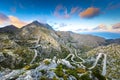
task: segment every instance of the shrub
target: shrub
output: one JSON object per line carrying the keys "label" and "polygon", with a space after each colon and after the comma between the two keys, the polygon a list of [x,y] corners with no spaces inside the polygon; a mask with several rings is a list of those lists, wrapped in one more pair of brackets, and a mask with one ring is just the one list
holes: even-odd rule
{"label": "shrub", "polygon": [[64,74],[63,78],[64,80],[68,80],[67,77],[68,79],[68,75],[66,74]]}
{"label": "shrub", "polygon": [[45,70],[40,70],[40,71],[43,75],[47,73],[46,72]]}
{"label": "shrub", "polygon": [[[26,47],[18,47],[20,48],[16,48],[14,51],[14,54],[20,55],[18,56],[22,58],[22,62],[28,64],[30,63],[34,55],[34,52],[29,49]],[[23,66],[25,66],[24,64]]]}
{"label": "shrub", "polygon": [[76,68],[76,71],[79,73],[85,73],[87,71],[84,69],[80,68]]}
{"label": "shrub", "polygon": [[35,64],[31,64],[24,67],[24,69],[28,70],[33,69],[34,69],[38,66],[40,65],[37,63]]}
{"label": "shrub", "polygon": [[65,72],[69,75],[71,75],[75,77],[76,78],[78,79],[76,80],[79,80],[80,76],[79,78],[77,71],[74,69],[69,69]]}
{"label": "shrub", "polygon": [[87,73],[85,74],[84,74],[79,78],[82,80],[92,80],[89,76],[89,74]]}
{"label": "shrub", "polygon": [[49,65],[50,63],[50,61],[46,59],[43,61],[45,64],[45,65]]}
{"label": "shrub", "polygon": [[106,80],[106,79],[103,75],[102,76],[98,67],[95,67],[92,71],[93,75],[96,77],[100,80]]}
{"label": "shrub", "polygon": [[28,66],[27,64],[24,68],[25,70],[29,70],[30,68],[29,64]]}
{"label": "shrub", "polygon": [[63,69],[61,64],[59,65],[58,65],[55,71],[56,75],[59,77],[63,77],[64,75]]}
{"label": "shrub", "polygon": [[43,76],[39,79],[42,80],[48,80],[46,76]]}
{"label": "shrub", "polygon": [[52,80],[60,80],[54,76]]}

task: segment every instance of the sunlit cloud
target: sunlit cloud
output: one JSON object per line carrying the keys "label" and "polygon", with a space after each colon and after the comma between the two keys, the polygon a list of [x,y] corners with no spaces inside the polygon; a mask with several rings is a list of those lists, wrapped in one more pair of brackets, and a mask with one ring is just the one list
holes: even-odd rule
{"label": "sunlit cloud", "polygon": [[116,32],[120,32],[120,23],[115,23],[117,24],[112,25],[112,31]]}
{"label": "sunlit cloud", "polygon": [[96,27],[92,29],[94,30],[107,30],[107,26],[105,24],[101,24]]}
{"label": "sunlit cloud", "polygon": [[82,18],[92,18],[98,16],[100,13],[100,9],[98,8],[90,7],[85,10],[81,12],[80,12],[79,16]]}
{"label": "sunlit cloud", "polygon": [[16,27],[20,28],[27,24],[27,23],[24,22],[18,19],[17,17],[13,16],[9,16],[10,22],[11,24],[16,26]]}
{"label": "sunlit cloud", "polygon": [[116,23],[118,24],[115,24],[111,26],[109,26],[109,27],[104,24],[101,24],[94,28],[89,31],[96,32],[120,32],[120,23]]}
{"label": "sunlit cloud", "polygon": [[112,26],[109,26],[108,28],[108,26],[104,24],[101,24],[96,27],[92,28],[83,28],[85,29],[80,28],[75,31],[77,32],[116,32],[113,28],[112,30]]}
{"label": "sunlit cloud", "polygon": [[22,21],[18,18],[14,16],[11,16],[13,15],[8,16],[2,13],[0,13],[0,25],[7,24],[8,25],[9,24],[14,25],[19,28],[20,28],[27,24],[26,22]]}

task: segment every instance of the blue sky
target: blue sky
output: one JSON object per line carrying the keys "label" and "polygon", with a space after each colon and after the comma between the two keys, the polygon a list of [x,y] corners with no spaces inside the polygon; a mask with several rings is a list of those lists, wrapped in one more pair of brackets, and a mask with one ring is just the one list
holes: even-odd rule
{"label": "blue sky", "polygon": [[118,0],[0,0],[0,25],[1,27],[7,25],[12,24],[18,27],[21,27],[35,20],[37,20],[41,22],[50,24],[53,28],[57,30],[70,31],[110,31],[119,32],[120,30],[120,17],[119,19],[120,13],[120,1]]}

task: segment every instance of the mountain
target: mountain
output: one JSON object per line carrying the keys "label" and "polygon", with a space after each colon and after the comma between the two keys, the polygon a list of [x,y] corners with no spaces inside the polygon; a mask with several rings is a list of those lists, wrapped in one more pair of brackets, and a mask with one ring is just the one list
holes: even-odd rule
{"label": "mountain", "polygon": [[19,30],[16,26],[12,25],[7,25],[9,26],[6,26],[2,28],[0,28],[0,33],[8,33],[9,34],[17,32]]}
{"label": "mountain", "polygon": [[[67,31],[69,32],[65,31],[60,31],[56,32],[58,36],[62,39],[67,43],[71,42],[70,43],[72,44],[77,48],[77,47],[80,48],[79,46],[85,46],[88,47],[86,46],[90,47],[94,47],[102,45],[105,43],[105,39],[101,37],[93,36],[91,35],[79,34],[71,32]],[[75,45],[76,45],[77,46],[75,46]]]}
{"label": "mountain", "polygon": [[[11,27],[8,26],[7,29],[12,31],[13,32],[15,31],[16,34],[9,36],[10,33],[6,34],[5,35],[6,31],[0,34],[0,80],[5,80],[9,79],[14,80],[42,80],[44,79],[49,80],[54,80],[58,79],[67,80],[105,80],[109,78],[112,79],[115,77],[116,80],[118,78],[114,76],[113,75],[116,70],[113,73],[109,74],[105,74],[105,71],[102,71],[102,67],[107,65],[105,65],[101,64],[101,63],[103,59],[105,64],[106,58],[103,57],[107,55],[107,60],[111,62],[111,63],[115,65],[112,61],[114,62],[114,60],[116,61],[116,65],[115,69],[118,69],[119,63],[118,65],[119,51],[119,45],[112,45],[114,43],[118,43],[120,39],[112,40],[105,40],[107,39],[101,37],[83,34],[79,34],[68,31],[56,31],[52,29],[52,27],[47,24],[43,24],[38,22],[39,21],[33,21],[33,22],[21,28],[16,30]],[[101,57],[100,62],[96,63],[96,65],[93,64],[97,59],[97,55]],[[111,64],[107,62],[108,66],[107,67],[112,73]],[[115,56],[118,55],[116,59],[113,55],[115,51]],[[106,54],[100,54],[102,50]],[[92,69],[89,68],[93,65]],[[111,44],[113,47],[110,47]],[[110,75],[111,75],[113,76],[111,78]],[[96,66],[100,66],[99,68]]]}
{"label": "mountain", "polygon": [[[10,53],[14,54],[15,53],[20,57],[22,58],[20,62],[17,62],[23,66],[26,65],[21,63],[23,61],[27,64],[29,64],[31,59],[26,60],[26,59],[23,55],[27,56],[25,55],[29,54],[30,56],[28,57],[32,57],[34,54],[35,61],[36,61],[40,62],[38,61],[42,60],[47,57],[48,58],[53,58],[55,56],[61,57],[63,58],[70,53],[74,52],[74,50],[77,50],[77,52],[82,51],[82,53],[89,50],[93,48],[101,45],[105,43],[105,39],[104,38],[88,35],[84,35],[78,34],[71,32],[64,32],[51,30],[51,27],[49,27],[50,29],[41,23],[40,23],[37,21],[33,21],[33,22],[19,29],[18,28],[17,34],[10,36],[9,36],[6,34],[1,34],[2,37],[0,38],[2,43],[1,47],[0,47],[2,52],[5,52],[9,55],[9,53],[10,52]],[[6,57],[7,60],[8,59],[7,63],[8,62],[12,60],[14,61],[11,62],[15,62],[12,58],[10,59]],[[19,65],[15,63],[11,63],[11,65],[15,64],[14,65],[18,66]],[[37,49],[37,55],[34,51],[34,49]],[[12,29],[14,32],[14,30],[15,29],[10,28],[10,30]],[[4,66],[5,65],[5,61],[3,66]],[[7,52],[6,51],[6,50],[9,51],[9,52]],[[12,56],[10,57],[15,57],[13,56]],[[41,57],[40,59],[38,58]],[[9,67],[11,68],[10,65]],[[7,29],[9,29],[8,27]]]}
{"label": "mountain", "polygon": [[50,25],[40,23],[37,21],[35,21],[21,28],[18,34],[16,34],[16,40],[20,41],[21,43],[22,40],[26,41],[24,40],[28,41],[24,43],[27,44],[25,43],[32,44],[36,44],[34,43],[38,40],[42,41],[39,43],[43,44],[44,47],[46,45],[47,47],[48,43],[53,47],[57,49],[58,48],[59,50],[59,44],[56,39],[57,38],[59,37],[55,34],[55,31],[51,28],[53,27],[48,26]]}
{"label": "mountain", "polygon": [[36,27],[34,26],[38,27],[42,27],[46,28],[50,30],[54,30],[53,29],[50,25],[45,23],[41,23],[37,21],[33,21],[32,23],[28,24],[27,25],[22,27],[23,28],[27,26],[32,27]]}

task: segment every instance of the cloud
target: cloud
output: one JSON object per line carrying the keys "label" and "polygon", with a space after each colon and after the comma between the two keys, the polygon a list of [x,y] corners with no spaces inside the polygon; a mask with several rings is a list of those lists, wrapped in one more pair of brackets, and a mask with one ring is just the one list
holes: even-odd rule
{"label": "cloud", "polygon": [[52,24],[56,25],[59,24],[55,22]]}
{"label": "cloud", "polygon": [[107,26],[103,24],[100,24],[100,25],[92,29],[95,30],[107,30]]}
{"label": "cloud", "polygon": [[67,18],[65,19],[70,18],[70,16],[67,11],[67,8],[61,5],[59,5],[55,8],[54,15],[55,16],[59,18]]}
{"label": "cloud", "polygon": [[27,24],[27,23],[24,22],[18,19],[17,17],[13,16],[9,16],[10,22],[11,24],[16,26],[16,27],[20,28]]}
{"label": "cloud", "polygon": [[85,32],[90,30],[86,28],[85,29],[81,29],[81,28],[74,31],[79,32]]}
{"label": "cloud", "polygon": [[111,3],[110,2],[107,8],[109,10],[111,10],[115,9],[120,8],[120,3],[115,4]]}
{"label": "cloud", "polygon": [[90,7],[88,8],[82,12],[80,12],[79,16],[82,18],[92,18],[98,16],[100,13],[100,9],[98,8]]}
{"label": "cloud", "polygon": [[72,8],[71,9],[70,15],[71,14],[72,14],[76,13],[79,9],[79,7],[74,7]]}
{"label": "cloud", "polygon": [[28,23],[22,21],[18,18],[14,16],[8,16],[2,13],[0,13],[0,25],[7,24],[7,25],[10,24],[14,25],[19,28],[20,28]]}
{"label": "cloud", "polygon": [[5,22],[9,21],[9,17],[2,13],[0,13],[0,25],[5,23]]}
{"label": "cloud", "polygon": [[72,7],[69,12],[68,10],[65,6],[61,5],[59,5],[55,8],[54,15],[55,16],[59,18],[67,19],[71,18],[72,15],[79,11],[80,11],[79,7]]}
{"label": "cloud", "polygon": [[114,24],[112,27],[112,29],[120,29],[120,23],[116,23],[118,24]]}
{"label": "cloud", "polygon": [[60,26],[58,27],[64,27],[68,25],[64,23],[62,23],[58,25]]}

